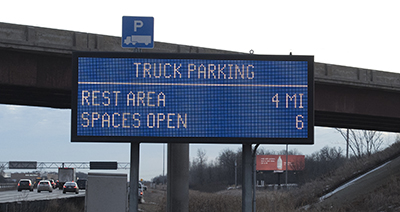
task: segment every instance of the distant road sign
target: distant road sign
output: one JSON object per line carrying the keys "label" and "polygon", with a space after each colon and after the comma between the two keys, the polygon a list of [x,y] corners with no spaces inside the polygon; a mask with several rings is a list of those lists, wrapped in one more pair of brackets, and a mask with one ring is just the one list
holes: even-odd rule
{"label": "distant road sign", "polygon": [[35,161],[9,161],[9,169],[36,169],[37,167],[37,162]]}
{"label": "distant road sign", "polygon": [[154,17],[140,17],[124,16],[122,22],[123,22],[122,29],[122,47],[127,48],[154,48]]}
{"label": "distant road sign", "polygon": [[117,162],[112,162],[96,161],[90,161],[90,168],[91,170],[96,169],[107,169],[114,170],[118,169],[118,165]]}
{"label": "distant road sign", "polygon": [[314,62],[312,56],[231,55],[203,54],[178,54],[130,53],[74,52],[73,57],[72,120],[72,141],[140,142],[242,143],[313,144],[314,134],[313,83],[313,72]]}

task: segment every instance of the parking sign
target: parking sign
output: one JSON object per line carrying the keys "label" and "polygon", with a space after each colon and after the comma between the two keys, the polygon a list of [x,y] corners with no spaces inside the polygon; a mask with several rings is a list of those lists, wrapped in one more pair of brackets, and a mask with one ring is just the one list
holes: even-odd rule
{"label": "parking sign", "polygon": [[273,55],[194,54],[152,53],[142,53],[78,52],[73,53],[73,83],[71,140],[78,142],[141,142],[242,143],[296,144],[314,144],[314,139],[314,60],[313,56]]}
{"label": "parking sign", "polygon": [[127,48],[154,48],[154,17],[142,17],[124,16],[122,22],[122,47]]}

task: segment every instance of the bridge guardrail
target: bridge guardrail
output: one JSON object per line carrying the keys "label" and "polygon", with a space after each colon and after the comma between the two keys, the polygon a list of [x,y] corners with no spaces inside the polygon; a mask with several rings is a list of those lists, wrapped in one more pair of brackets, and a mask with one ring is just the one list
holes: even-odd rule
{"label": "bridge guardrail", "polygon": [[9,190],[17,187],[17,183],[0,183],[0,190]]}

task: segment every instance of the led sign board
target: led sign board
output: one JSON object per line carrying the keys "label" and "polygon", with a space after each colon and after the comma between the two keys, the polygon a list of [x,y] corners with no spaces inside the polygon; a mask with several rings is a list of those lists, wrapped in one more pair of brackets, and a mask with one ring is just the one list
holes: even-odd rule
{"label": "led sign board", "polygon": [[35,161],[9,161],[9,169],[37,169],[37,162]]}
{"label": "led sign board", "polygon": [[110,53],[74,52],[73,57],[72,122],[72,141],[119,142],[135,142],[242,143],[299,144],[313,144],[314,132],[313,89],[313,72],[314,62],[312,56],[229,55],[205,54],[170,54],[148,53]]}

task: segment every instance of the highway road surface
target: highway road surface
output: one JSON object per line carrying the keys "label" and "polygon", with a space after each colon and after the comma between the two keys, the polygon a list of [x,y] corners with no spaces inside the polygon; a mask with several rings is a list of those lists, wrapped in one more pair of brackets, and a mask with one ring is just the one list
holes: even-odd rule
{"label": "highway road surface", "polygon": [[35,188],[33,192],[26,190],[19,192],[17,190],[5,191],[1,191],[0,194],[0,203],[12,202],[21,201],[28,201],[45,200],[56,199],[73,197],[74,196],[85,196],[85,190],[80,190],[78,195],[72,192],[68,192],[65,194],[62,193],[62,190],[56,189],[54,189],[51,193],[47,191],[42,191],[39,194]]}

